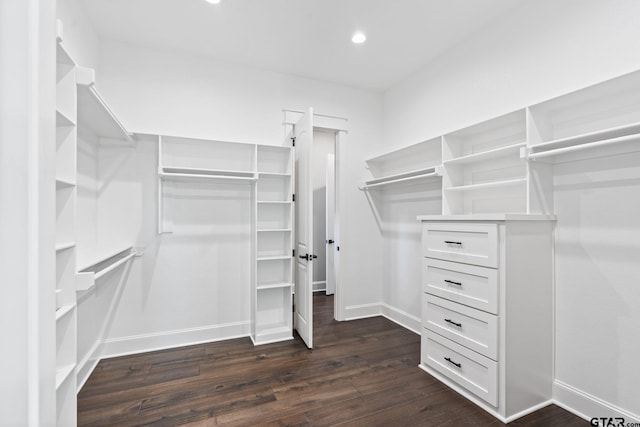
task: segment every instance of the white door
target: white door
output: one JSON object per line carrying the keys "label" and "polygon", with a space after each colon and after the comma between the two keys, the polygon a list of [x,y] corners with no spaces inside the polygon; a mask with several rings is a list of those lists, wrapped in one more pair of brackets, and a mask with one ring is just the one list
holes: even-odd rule
{"label": "white door", "polygon": [[336,245],[334,228],[335,224],[335,156],[332,154],[327,154],[326,182],[326,256],[326,295],[332,295],[335,293],[336,278],[335,276],[334,259]]}
{"label": "white door", "polygon": [[294,301],[295,308],[294,319],[294,327],[309,349],[313,347],[313,307],[312,303],[313,251],[313,192],[311,174],[311,152],[313,140],[313,111],[311,107],[300,119],[294,127],[296,162],[296,187],[295,194],[296,240],[295,256],[296,274],[296,281]]}

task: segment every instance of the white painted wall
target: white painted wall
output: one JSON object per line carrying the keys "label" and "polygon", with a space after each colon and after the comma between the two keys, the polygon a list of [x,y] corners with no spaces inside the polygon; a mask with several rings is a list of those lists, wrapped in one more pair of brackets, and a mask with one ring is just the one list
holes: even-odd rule
{"label": "white painted wall", "polygon": [[378,210],[381,214],[381,225],[383,236],[383,298],[385,314],[389,316],[418,333],[421,331],[422,275],[422,246],[421,242],[422,224],[415,219],[420,214],[442,214],[441,180],[421,183],[389,186],[387,190],[370,192]]}
{"label": "white painted wall", "polygon": [[[347,316],[358,316],[378,309],[381,298],[380,272],[371,267],[379,264],[382,249],[379,235],[365,199],[356,186],[366,175],[363,166],[363,152],[380,149],[381,96],[373,93],[281,74],[222,64],[198,56],[142,49],[115,42],[103,42],[98,70],[100,90],[126,126],[133,131],[280,145],[283,138],[283,108],[302,109],[313,105],[315,112],[348,118],[349,131],[341,148],[340,191],[343,227],[341,243],[343,298]],[[224,254],[225,248],[211,245],[210,236],[200,235],[158,237],[155,233],[155,198],[156,148],[151,141],[141,141],[131,160],[117,169],[119,177],[139,192],[139,204],[112,207],[111,210],[126,209],[131,213],[135,245],[148,247],[145,255],[132,264],[129,278],[123,287],[106,332],[106,354],[136,351],[232,336],[248,333],[249,309],[249,275],[228,277],[223,272],[244,268],[238,263],[248,255],[245,248],[232,249],[224,263],[212,264]]]}
{"label": "white painted wall", "polygon": [[[640,68],[640,27],[636,24],[640,11],[640,3],[633,0],[606,2],[595,0],[568,0],[560,2],[548,0],[528,3],[504,20],[494,23],[432,62],[417,74],[384,93],[384,136],[389,145],[399,146],[429,138],[563,94]],[[605,406],[616,406],[637,416],[640,412],[638,394],[631,384],[638,383],[640,351],[637,326],[640,322],[640,315],[636,309],[640,289],[627,283],[638,283],[637,251],[626,248],[626,255],[616,239],[620,234],[629,239],[637,232],[638,205],[633,200],[638,200],[637,156],[609,163],[621,169],[601,168],[597,162],[571,164],[556,168],[555,197],[558,226],[556,336],[557,334],[556,379],[569,387],[556,389],[557,397],[574,408],[583,403],[587,416],[602,416],[605,408],[595,403],[599,398]],[[408,252],[415,247],[415,239],[410,234],[403,241],[386,242],[385,252]],[[401,298],[393,301],[394,308],[419,316],[419,306]],[[404,280],[419,289],[420,281],[417,268],[405,269],[411,272]],[[389,264],[390,271],[385,271],[385,277],[400,275],[399,268]],[[387,294],[385,301],[391,301],[392,295]]]}
{"label": "white painted wall", "polygon": [[[326,189],[327,155],[335,153],[335,134],[330,132],[318,131],[314,131],[314,138],[312,150],[312,182],[314,199],[313,204],[314,236],[314,253],[319,257],[314,260],[313,282],[326,282]],[[320,283],[313,289],[325,289],[325,283]]]}
{"label": "white painted wall", "polygon": [[99,60],[100,44],[99,38],[86,14],[84,10],[83,0],[57,0],[57,18],[62,21],[63,27],[63,42],[64,46],[76,63],[84,67],[97,68]]}
{"label": "white painted wall", "polygon": [[48,0],[0,1],[0,237],[0,271],[3,307],[0,311],[0,340],[2,347],[0,362],[4,368],[0,380],[0,426],[39,426],[55,424],[55,361],[56,357],[55,322],[55,121],[55,4]]}

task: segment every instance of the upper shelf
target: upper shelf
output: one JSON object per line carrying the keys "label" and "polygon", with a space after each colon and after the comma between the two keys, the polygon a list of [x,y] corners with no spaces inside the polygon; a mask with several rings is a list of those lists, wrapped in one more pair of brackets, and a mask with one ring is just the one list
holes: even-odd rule
{"label": "upper shelf", "polygon": [[163,166],[159,172],[159,176],[164,179],[179,180],[209,180],[213,179],[218,180],[245,181],[256,181],[256,173],[252,171],[244,171],[196,168],[172,167]]}
{"label": "upper shelf", "polygon": [[95,134],[99,137],[103,138],[133,142],[132,135],[129,133],[110,108],[95,87],[95,73],[93,69],[83,68],[79,67],[77,70],[77,104],[78,124],[87,126]]}
{"label": "upper shelf", "polygon": [[520,149],[521,148],[526,146],[526,142],[521,142],[501,147],[463,156],[444,161],[443,165],[452,165],[467,164],[507,157],[511,155],[517,155]]}
{"label": "upper shelf", "polygon": [[96,280],[117,268],[123,265],[132,258],[139,255],[131,246],[114,254],[107,255],[88,267],[82,269],[77,273],[76,288],[77,291],[87,291],[94,287]]}
{"label": "upper shelf", "polygon": [[528,159],[556,163],[612,155],[622,154],[640,151],[640,123],[633,123],[625,125],[614,127],[540,143],[521,150],[521,156]]}
{"label": "upper shelf", "polygon": [[440,176],[436,172],[435,167],[430,167],[406,172],[389,175],[371,180],[365,181],[363,185],[359,187],[361,190],[365,190],[377,188],[392,184],[438,177]]}
{"label": "upper shelf", "polygon": [[57,43],[56,62],[59,64],[63,64],[73,66],[77,65],[71,56],[62,43],[63,39],[63,26],[61,21],[57,19],[56,24],[56,39]]}

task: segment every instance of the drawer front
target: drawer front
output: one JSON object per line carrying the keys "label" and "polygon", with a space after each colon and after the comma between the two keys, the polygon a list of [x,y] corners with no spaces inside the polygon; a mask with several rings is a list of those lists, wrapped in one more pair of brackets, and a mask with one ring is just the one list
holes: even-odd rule
{"label": "drawer front", "polygon": [[498,267],[498,224],[440,223],[424,223],[423,228],[422,242],[423,248],[423,256],[433,258],[494,268]]}
{"label": "drawer front", "polygon": [[424,364],[458,384],[495,407],[498,401],[498,363],[449,340],[423,327],[421,359]]}
{"label": "drawer front", "polygon": [[498,270],[487,268],[426,258],[423,258],[423,271],[422,275],[423,285],[423,291],[437,296],[498,315]]}
{"label": "drawer front", "polygon": [[428,294],[423,294],[422,316],[424,327],[468,348],[497,361],[498,347],[498,327],[497,316]]}

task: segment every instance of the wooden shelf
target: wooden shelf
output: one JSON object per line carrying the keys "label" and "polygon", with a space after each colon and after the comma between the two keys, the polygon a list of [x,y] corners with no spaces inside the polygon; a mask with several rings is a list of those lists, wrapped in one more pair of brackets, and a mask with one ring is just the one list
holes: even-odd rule
{"label": "wooden shelf", "polygon": [[444,165],[454,165],[474,163],[505,157],[512,155],[518,156],[520,149],[526,146],[526,142],[521,142],[514,144],[505,146],[464,156],[451,159],[443,162]]}
{"label": "wooden shelf", "polygon": [[130,247],[114,254],[106,256],[93,264],[80,270],[77,274],[76,287],[76,291],[86,291],[95,286],[96,281],[108,273],[123,265],[137,254],[132,247]]}
{"label": "wooden shelf", "polygon": [[94,70],[86,68],[77,68],[77,98],[78,124],[86,126],[98,137],[132,142],[132,136],[126,129],[107,104],[95,87],[95,75]]}
{"label": "wooden shelf", "polygon": [[466,185],[465,185],[446,188],[446,191],[455,192],[461,192],[481,190],[522,185],[526,184],[527,178],[519,178],[515,179],[483,183]]}
{"label": "wooden shelf", "polygon": [[76,364],[69,364],[71,365],[66,365],[56,369],[56,390],[60,388],[64,382],[72,376],[71,374],[75,372]]}
{"label": "wooden shelf", "polygon": [[70,249],[75,247],[77,243],[73,242],[62,242],[64,243],[60,243],[56,244],[55,248],[56,252],[58,252]]}

